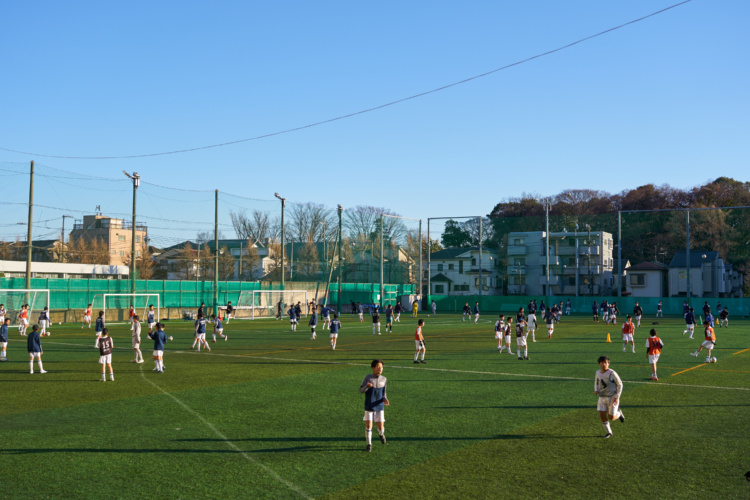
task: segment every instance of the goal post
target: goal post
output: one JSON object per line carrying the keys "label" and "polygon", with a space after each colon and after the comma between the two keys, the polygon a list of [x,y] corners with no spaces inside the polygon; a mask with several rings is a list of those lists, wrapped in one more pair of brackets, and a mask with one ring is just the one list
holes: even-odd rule
{"label": "goal post", "polygon": [[281,301],[281,314],[282,318],[286,316],[288,310],[291,305],[295,305],[299,302],[302,316],[307,316],[310,293],[308,290],[253,290],[251,291],[241,291],[237,305],[234,309],[234,317],[237,319],[250,319],[273,318],[277,317],[278,305]]}
{"label": "goal post", "polygon": [[95,295],[91,303],[92,303],[94,318],[98,314],[97,310],[103,311],[105,319],[107,319],[107,310],[123,310],[127,311],[132,304],[137,315],[145,322],[150,304],[154,306],[156,322],[160,320],[160,297],[159,293],[137,293],[133,294],[125,293],[105,293]]}
{"label": "goal post", "polygon": [[2,304],[6,312],[5,317],[10,319],[12,325],[18,325],[18,317],[23,305],[28,304],[28,311],[27,318],[30,325],[36,323],[36,318],[34,314],[50,306],[50,289],[0,289],[0,304]]}

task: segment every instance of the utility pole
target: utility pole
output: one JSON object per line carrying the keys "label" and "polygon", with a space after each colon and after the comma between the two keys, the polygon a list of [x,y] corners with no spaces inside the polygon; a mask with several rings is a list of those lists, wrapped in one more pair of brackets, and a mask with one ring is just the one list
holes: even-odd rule
{"label": "utility pole", "polygon": [[343,234],[342,233],[342,214],[343,208],[339,203],[338,208],[339,230],[338,247],[338,283],[337,306],[337,310],[340,315],[341,313],[341,308],[342,286],[343,281],[342,276],[342,261],[341,250]]}
{"label": "utility pole", "polygon": [[479,275],[478,273],[479,279],[479,296],[481,297],[483,293],[482,268],[482,216],[478,217],[479,221]]}
{"label": "utility pole", "polygon": [[588,233],[587,245],[588,249],[587,259],[588,265],[588,282],[589,294],[593,296],[593,284],[591,264],[591,228],[590,224],[586,224],[587,229]]}
{"label": "utility pole", "polygon": [[215,257],[214,288],[214,314],[218,317],[219,314],[218,309],[218,292],[219,270],[219,242],[218,219],[219,192],[217,188],[215,191],[215,219],[214,230],[215,236],[214,240],[215,244]]}
{"label": "utility pole", "polygon": [[284,230],[285,230],[284,226],[285,204],[286,198],[282,198],[277,192],[273,195],[281,201],[281,289],[284,289],[285,274],[284,261],[284,255],[285,251],[284,244]]}
{"label": "utility pole", "polygon": [[140,180],[140,176],[136,171],[132,175],[123,170],[124,174],[133,181],[133,194],[132,217],[131,240],[130,270],[131,292],[133,295],[135,292],[137,275],[136,256],[136,195]]}
{"label": "utility pole", "polygon": [[381,214],[380,221],[380,290],[380,299],[379,301],[381,309],[383,308],[384,282],[384,219],[383,214]]}
{"label": "utility pole", "polygon": [[549,249],[550,251],[549,242],[549,199],[544,199],[545,207],[545,228],[546,226],[545,237],[546,242],[545,244],[546,266],[546,287],[545,294],[547,299],[548,307],[549,307],[550,288],[549,279]]}
{"label": "utility pole", "polygon": [[30,289],[32,250],[32,227],[33,205],[34,177],[34,161],[30,161],[30,180],[28,220],[27,229],[27,256],[26,263],[25,286],[26,290]]}
{"label": "utility pole", "polygon": [[687,270],[686,279],[686,295],[688,306],[690,305],[691,293],[691,279],[690,275],[691,271],[690,250],[690,229],[689,210],[686,210],[686,272]]}
{"label": "utility pole", "polygon": [[73,216],[67,215],[63,215],[62,218],[61,242],[60,253],[61,251],[60,261],[64,263],[65,261],[66,263],[65,250],[65,218],[74,218]]}

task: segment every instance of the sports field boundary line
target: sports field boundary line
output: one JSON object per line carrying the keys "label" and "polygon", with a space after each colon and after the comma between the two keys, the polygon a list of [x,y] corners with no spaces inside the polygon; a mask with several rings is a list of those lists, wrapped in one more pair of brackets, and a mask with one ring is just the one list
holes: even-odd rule
{"label": "sports field boundary line", "polygon": [[[457,373],[519,377],[540,378],[559,380],[567,380],[592,382],[593,378],[570,377],[549,375],[529,374],[512,373],[481,371],[436,368],[422,367],[404,366],[389,364],[389,369],[400,369]],[[256,356],[249,358],[245,355],[227,354],[216,353],[212,356],[235,357],[247,359],[260,359],[276,361],[288,361],[305,363],[339,365],[362,367],[370,367],[370,363],[361,363],[343,362],[320,360],[311,360],[288,358],[281,358],[262,356]],[[624,382],[635,384],[643,384],[651,386],[672,387],[702,388],[713,389],[750,391],[750,388],[737,387],[709,386],[682,384],[665,383],[659,384],[652,381],[631,381],[625,380]],[[198,354],[197,352],[191,351],[170,351],[175,354]]]}
{"label": "sports field boundary line", "polygon": [[147,378],[142,368],[140,374],[143,379],[155,388],[173,400],[189,413],[195,417],[205,425],[227,445],[234,450],[242,455],[246,460],[259,467],[269,474],[274,479],[280,482],[305,499],[311,499],[313,498],[298,487],[280,476],[273,470],[267,466],[259,462],[254,458],[238,447],[231,441],[212,424],[200,414],[191,408],[175,396],[167,391],[151,380]]}

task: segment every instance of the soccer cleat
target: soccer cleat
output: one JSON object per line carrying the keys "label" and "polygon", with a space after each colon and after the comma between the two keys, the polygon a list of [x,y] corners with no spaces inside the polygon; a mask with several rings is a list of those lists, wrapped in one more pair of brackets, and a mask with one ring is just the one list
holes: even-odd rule
{"label": "soccer cleat", "polygon": [[620,416],[618,418],[622,424],[623,422],[624,424],[625,420],[624,413],[620,409]]}
{"label": "soccer cleat", "polygon": [[698,353],[696,352],[692,353],[690,353],[691,356],[696,357],[697,357]]}
{"label": "soccer cleat", "polygon": [[384,434],[380,434],[380,440],[382,444],[386,444],[386,439]]}
{"label": "soccer cleat", "polygon": [[139,360],[135,363],[140,364],[144,363],[144,360],[140,359],[142,360]]}
{"label": "soccer cleat", "polygon": [[414,364],[419,364],[419,362],[420,361],[416,360],[415,359]]}
{"label": "soccer cleat", "polygon": [[423,360],[420,360],[420,363],[423,364],[427,364],[427,361]]}
{"label": "soccer cleat", "polygon": [[369,443],[366,447],[366,452],[371,452],[372,448],[372,445],[370,444]]}
{"label": "soccer cleat", "polygon": [[130,360],[131,363],[135,363],[138,361],[134,359],[135,360]]}
{"label": "soccer cleat", "polygon": [[106,382],[106,378],[101,378],[100,381],[102,382]]}
{"label": "soccer cleat", "polygon": [[520,361],[521,361],[524,359],[521,357],[516,358]]}
{"label": "soccer cleat", "polygon": [[211,341],[214,343],[218,342],[214,339]]}
{"label": "soccer cleat", "polygon": [[656,375],[652,375],[651,380],[658,381],[658,377]]}
{"label": "soccer cleat", "polygon": [[608,439],[612,437],[612,433],[608,433],[604,436],[603,437],[604,439]]}
{"label": "soccer cleat", "polygon": [[529,359],[527,356],[522,359],[526,360],[530,360]]}
{"label": "soccer cleat", "polygon": [[40,370],[41,375],[42,374],[46,374],[48,372],[45,370]]}
{"label": "soccer cleat", "polygon": [[163,373],[163,370],[157,370],[156,374],[157,373]]}

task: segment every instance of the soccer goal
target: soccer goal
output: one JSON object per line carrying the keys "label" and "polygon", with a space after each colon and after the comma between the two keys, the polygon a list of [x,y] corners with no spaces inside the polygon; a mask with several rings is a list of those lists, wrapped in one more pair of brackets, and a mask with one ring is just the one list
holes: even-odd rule
{"label": "soccer goal", "polygon": [[49,289],[0,289],[0,302],[6,311],[5,317],[11,319],[11,325],[18,325],[18,316],[24,304],[29,304],[27,318],[30,325],[36,323],[36,318],[33,314],[38,314],[45,306],[49,307],[50,303],[50,293]]}
{"label": "soccer goal", "polygon": [[309,298],[307,290],[255,290],[251,291],[242,291],[235,309],[235,319],[246,319],[275,318],[278,314],[279,304],[281,301],[281,317],[285,318],[290,307],[297,304],[299,301],[302,316],[307,316]]}
{"label": "soccer goal", "polygon": [[[154,305],[155,315],[156,322],[160,320],[160,297],[158,293],[138,293],[134,294],[116,293],[96,294],[92,301],[93,314],[95,318],[98,314],[98,310],[103,311],[105,319],[109,319],[106,312],[109,310],[111,315],[112,311],[119,310],[127,311],[132,304],[135,311],[141,320],[145,322],[147,317],[147,312],[150,305]],[[129,318],[125,317],[126,321]]]}

